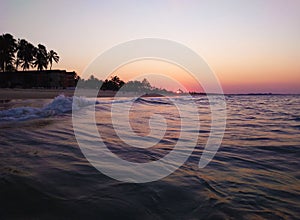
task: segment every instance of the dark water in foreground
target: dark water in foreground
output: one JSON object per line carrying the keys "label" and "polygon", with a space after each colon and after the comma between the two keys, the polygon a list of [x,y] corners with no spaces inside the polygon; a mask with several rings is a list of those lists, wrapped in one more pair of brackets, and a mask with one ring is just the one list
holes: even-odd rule
{"label": "dark water in foreground", "polygon": [[[43,108],[34,108],[52,101],[48,100],[39,101],[35,100],[13,101],[2,105],[0,113],[0,219],[300,219],[300,96],[227,96],[227,126],[221,147],[212,161],[203,169],[198,169],[198,163],[209,133],[210,123],[208,103],[205,97],[197,97],[193,100],[199,107],[201,126],[197,147],[184,165],[174,173],[163,179],[155,182],[139,184],[119,182],[102,174],[89,164],[81,152],[76,141],[72,127],[72,119],[70,111],[70,99],[61,97],[58,101]],[[160,112],[168,120],[168,131],[154,151],[125,150],[112,130],[109,118],[110,100],[101,99],[96,108],[96,119],[98,128],[106,137],[106,142],[111,145],[111,150],[119,156],[128,160],[151,159],[158,159],[170,151],[179,135],[178,115],[166,98],[143,98],[132,109],[131,124],[134,130],[141,135],[149,133],[147,121],[150,112]],[[25,108],[19,106],[32,106]]]}

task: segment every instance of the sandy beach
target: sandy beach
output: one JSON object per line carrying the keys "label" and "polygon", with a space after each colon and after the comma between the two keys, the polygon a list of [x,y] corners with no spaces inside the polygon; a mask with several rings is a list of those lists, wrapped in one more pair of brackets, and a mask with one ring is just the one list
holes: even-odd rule
{"label": "sandy beach", "polygon": [[[73,96],[74,92],[74,90],[62,89],[0,89],[0,100],[22,99],[50,99],[58,96],[62,94],[66,96]],[[98,95],[98,97],[112,97],[117,93],[114,91],[100,91]],[[91,96],[91,91],[87,90],[83,94],[88,97]],[[127,95],[131,95],[133,94],[129,94]]]}
{"label": "sandy beach", "polygon": [[53,98],[61,94],[63,94],[66,96],[73,96],[74,90],[53,89],[0,89],[0,100],[22,99],[42,99]]}
{"label": "sandy beach", "polygon": [[[3,101],[15,99],[51,99],[60,95],[71,96],[75,95],[74,94],[74,90],[64,89],[0,89],[0,101],[4,102]],[[100,90],[98,94],[98,97],[114,97],[116,94],[116,92],[107,90],[106,91]],[[134,92],[124,92],[120,94],[117,95],[119,96],[130,97],[136,96],[140,95]],[[81,90],[82,92],[81,91],[82,96],[91,97],[92,97],[94,93],[90,90],[86,89],[87,90]],[[156,97],[161,95],[153,94],[146,94],[148,95],[142,95],[145,97],[147,96],[152,97]]]}

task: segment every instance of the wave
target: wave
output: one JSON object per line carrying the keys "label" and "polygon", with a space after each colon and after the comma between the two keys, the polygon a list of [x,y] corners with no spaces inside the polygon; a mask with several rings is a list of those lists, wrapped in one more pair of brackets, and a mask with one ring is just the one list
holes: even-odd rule
{"label": "wave", "polygon": [[[103,100],[99,101],[94,99],[83,97],[79,97],[75,96],[71,97],[67,97],[63,95],[58,95],[60,96],[55,97],[51,102],[40,108],[38,107],[33,107],[25,106],[12,108],[4,110],[0,110],[0,122],[15,121],[22,121],[31,119],[42,118],[60,115],[72,112],[72,110],[79,110],[87,106],[95,104],[98,105],[99,103],[102,107],[106,105],[115,104],[131,103],[135,103],[143,105],[173,105],[172,101],[168,99],[164,98],[141,98],[143,97],[122,99]],[[176,98],[176,101],[179,101],[185,104],[192,101],[186,99],[185,97]]]}
{"label": "wave", "polygon": [[67,97],[63,95],[60,95],[55,98],[48,104],[41,108],[31,107],[18,107],[0,111],[0,121],[19,121],[31,119],[48,117],[53,116],[64,114],[72,111],[72,106],[74,110],[78,110],[86,106],[87,106],[100,103],[97,101],[93,101],[93,100],[81,97]]}
{"label": "wave", "polygon": [[135,103],[146,104],[150,104],[157,105],[155,104],[162,105],[171,105],[173,104],[169,102],[168,103],[166,99],[157,98],[145,99],[140,97],[136,99],[135,102]]}

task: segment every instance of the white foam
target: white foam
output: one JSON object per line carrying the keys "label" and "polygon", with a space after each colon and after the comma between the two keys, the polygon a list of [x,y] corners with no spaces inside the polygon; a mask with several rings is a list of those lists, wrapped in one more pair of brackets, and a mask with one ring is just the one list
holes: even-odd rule
{"label": "white foam", "polygon": [[62,114],[67,113],[72,111],[72,105],[74,110],[78,110],[86,106],[88,106],[94,104],[98,104],[98,102],[94,100],[89,99],[82,97],[67,97],[63,95],[60,95],[55,98],[48,104],[41,108],[29,107],[18,107],[0,111],[0,121],[9,121],[24,120],[37,118],[48,117]]}

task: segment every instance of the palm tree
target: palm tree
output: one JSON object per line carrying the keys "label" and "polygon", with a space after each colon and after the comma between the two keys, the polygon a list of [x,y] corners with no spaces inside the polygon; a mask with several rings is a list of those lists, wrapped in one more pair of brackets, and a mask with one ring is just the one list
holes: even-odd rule
{"label": "palm tree", "polygon": [[50,69],[51,71],[53,61],[55,61],[57,64],[59,60],[59,57],[57,53],[55,51],[51,50],[48,52],[48,60],[50,64]]}
{"label": "palm tree", "polygon": [[30,43],[25,40],[26,39],[22,39],[18,41],[17,50],[17,58],[15,63],[16,65],[16,70],[18,67],[20,64],[23,69],[23,71],[33,66],[33,63],[36,52],[36,48]]}
{"label": "palm tree", "polygon": [[27,43],[25,48],[22,60],[21,68],[22,66],[23,70],[23,71],[27,69],[29,69],[29,68],[34,66],[33,63],[35,57],[37,52],[36,53],[37,49],[34,45],[32,45],[31,43]]}
{"label": "palm tree", "polygon": [[22,46],[21,45],[21,41],[19,38],[17,44],[16,48],[16,52],[17,52],[16,56],[15,65],[15,69],[18,70],[18,68],[21,62],[20,57],[21,52],[20,51]]}
{"label": "palm tree", "polygon": [[0,70],[1,68],[4,73],[4,71],[13,69],[14,54],[16,50],[16,45],[17,47],[16,41],[11,34],[9,34],[7,33],[0,36]]}
{"label": "palm tree", "polygon": [[45,68],[46,70],[48,65],[47,52],[46,47],[43,45],[39,44],[37,49],[36,50],[35,60],[33,64],[35,68],[36,66],[37,68],[37,70],[41,71]]}

